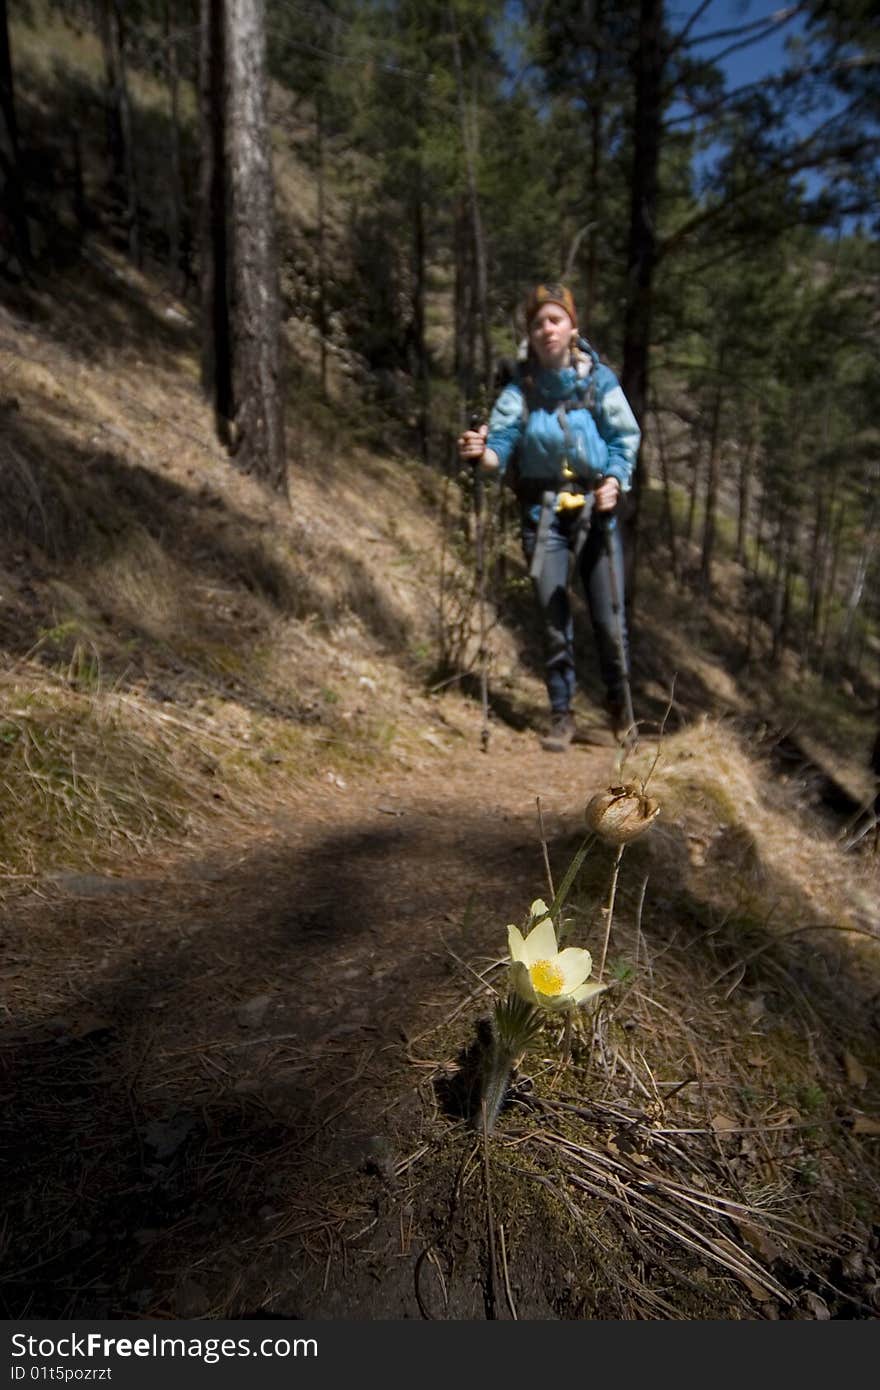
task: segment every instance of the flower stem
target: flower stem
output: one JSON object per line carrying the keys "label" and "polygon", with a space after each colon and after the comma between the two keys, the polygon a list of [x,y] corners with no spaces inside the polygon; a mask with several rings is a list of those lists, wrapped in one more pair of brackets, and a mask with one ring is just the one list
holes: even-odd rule
{"label": "flower stem", "polygon": [[573,1030],[574,1009],[569,1009],[565,1015],[565,1021],[562,1045],[562,1054],[561,1061],[563,1067],[567,1065],[571,1059]]}
{"label": "flower stem", "polygon": [[536,796],[536,801],[541,845],[550,894],[551,902],[553,902],[556,896],[550,863],[540,796]]}
{"label": "flower stem", "polygon": [[599,984],[603,981],[605,965],[612,927],[614,907],[621,860],[626,844],[620,844],[617,850],[611,882],[608,905],[604,910],[606,915],[606,929],[597,981]]}

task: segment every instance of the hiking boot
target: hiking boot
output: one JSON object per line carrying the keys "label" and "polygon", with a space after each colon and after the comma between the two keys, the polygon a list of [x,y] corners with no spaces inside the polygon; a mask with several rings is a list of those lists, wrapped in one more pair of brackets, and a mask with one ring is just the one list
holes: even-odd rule
{"label": "hiking boot", "polygon": [[569,710],[552,712],[549,732],[541,741],[541,747],[546,751],[565,753],[575,734],[575,725],[573,716]]}
{"label": "hiking boot", "polygon": [[607,697],[605,704],[611,730],[615,739],[619,742],[634,740],[636,732],[635,727],[630,725],[623,701],[612,697]]}
{"label": "hiking boot", "polygon": [[605,702],[610,727],[615,737],[619,739],[626,730],[626,717],[623,702],[609,697]]}

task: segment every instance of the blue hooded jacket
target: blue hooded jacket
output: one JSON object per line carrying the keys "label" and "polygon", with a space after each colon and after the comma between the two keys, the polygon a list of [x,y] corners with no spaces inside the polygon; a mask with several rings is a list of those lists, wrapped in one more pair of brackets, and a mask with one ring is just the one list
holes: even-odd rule
{"label": "blue hooded jacket", "polygon": [[[502,476],[515,455],[519,478],[533,485],[556,489],[561,482],[564,462],[585,480],[597,474],[616,477],[622,491],[629,491],[642,433],[614,372],[599,361],[598,355],[585,339],[579,338],[571,364],[560,369],[543,369],[530,362],[520,364],[518,379],[507,385],[495,402],[489,420],[487,446],[497,455]],[[564,427],[558,408],[567,402]]]}

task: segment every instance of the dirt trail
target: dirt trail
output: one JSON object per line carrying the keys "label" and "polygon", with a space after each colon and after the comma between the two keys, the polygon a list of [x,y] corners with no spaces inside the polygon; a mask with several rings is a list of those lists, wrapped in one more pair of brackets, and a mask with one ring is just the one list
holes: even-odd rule
{"label": "dirt trail", "polygon": [[[262,831],[193,846],[172,864],[133,864],[130,876],[56,875],[7,911],[2,962],[8,1020],[0,1029],[1,1157],[10,1173],[1,1302],[6,1317],[114,1317],[485,1318],[511,1315],[491,1266],[477,1140],[463,1124],[467,1057],[491,1004],[481,973],[503,962],[507,921],[522,922],[531,898],[548,893],[535,804],[540,797],[551,868],[557,885],[583,838],[585,800],[617,777],[615,748],[578,743],[564,756],[542,752],[535,735],[495,725],[488,755],[480,752],[478,709],[456,697],[407,730],[380,772],[323,776],[284,793]],[[810,1317],[874,1317],[880,1234],[855,1235],[845,1193],[859,1193],[865,1212],[877,1183],[874,1151],[851,1125],[870,1103],[857,1070],[847,1097],[835,1077],[841,1040],[869,1060],[876,1031],[875,976],[842,956],[773,956],[770,937],[725,938],[690,883],[688,835],[671,819],[628,850],[615,916],[614,948],[622,968],[608,1009],[557,1087],[558,1043],[549,1043],[522,1081],[492,1157],[498,1214],[507,1228],[510,1300],[521,1318]],[[613,850],[593,847],[571,902],[576,931],[595,954]],[[774,1046],[783,1068],[806,1044],[814,1062],[801,1081],[774,1075]],[[564,1166],[593,1162],[586,1217],[570,1205],[585,1170]],[[652,877],[643,931],[635,926],[639,884]],[[767,964],[744,982],[743,950]],[[645,770],[653,749],[645,744],[635,764]]]}
{"label": "dirt trail", "polygon": [[503,954],[505,922],[519,919],[546,879],[535,808],[539,796],[557,874],[581,838],[584,800],[613,773],[614,749],[576,745],[566,757],[541,752],[534,735],[495,727],[488,755],[479,751],[479,720],[467,706],[443,751],[431,747],[418,768],[394,765],[378,776],[323,780],[283,805],[265,836],[188,859],[165,876],[140,870],[129,880],[88,875],[59,876],[9,916],[5,966],[16,1008],[0,1038],[11,1141],[23,1155],[9,1208],[14,1212],[4,1286],[6,1315],[240,1315],[254,1308],[316,1316],[417,1316],[410,1261],[393,1260],[394,1280],[354,1282],[336,1262],[343,1228],[365,1199],[358,1185],[382,1186],[420,1131],[419,1065],[410,1048],[474,990],[473,972]]}

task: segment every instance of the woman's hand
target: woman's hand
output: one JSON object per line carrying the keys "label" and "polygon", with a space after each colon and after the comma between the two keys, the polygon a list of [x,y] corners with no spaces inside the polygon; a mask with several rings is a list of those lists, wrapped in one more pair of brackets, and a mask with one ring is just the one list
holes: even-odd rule
{"label": "woman's hand", "polygon": [[619,482],[616,477],[610,476],[604,478],[594,492],[594,504],[597,512],[607,512],[613,510],[617,503],[621,491]]}
{"label": "woman's hand", "polygon": [[467,430],[457,439],[457,447],[459,456],[462,460],[474,463],[481,463],[484,469],[489,470],[497,468],[498,464],[497,456],[493,450],[486,449],[485,441],[488,434],[488,425],[484,424],[477,430]]}

